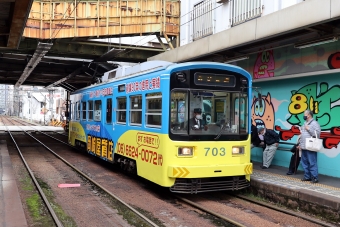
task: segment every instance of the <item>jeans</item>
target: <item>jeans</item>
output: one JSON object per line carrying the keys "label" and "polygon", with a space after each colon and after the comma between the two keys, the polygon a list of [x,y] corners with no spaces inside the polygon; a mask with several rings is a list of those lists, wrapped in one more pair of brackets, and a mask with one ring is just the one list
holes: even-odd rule
{"label": "jeans", "polygon": [[311,179],[313,178],[318,179],[318,175],[317,156],[317,152],[316,152],[303,149],[302,148],[301,163],[304,170],[304,178],[307,179]]}

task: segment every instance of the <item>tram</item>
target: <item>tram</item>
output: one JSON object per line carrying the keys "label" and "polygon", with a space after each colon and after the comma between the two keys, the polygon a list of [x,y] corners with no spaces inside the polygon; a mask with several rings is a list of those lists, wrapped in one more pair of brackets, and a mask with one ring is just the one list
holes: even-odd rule
{"label": "tram", "polygon": [[252,79],[250,74],[239,67],[222,63],[202,62],[173,63],[162,61],[150,61],[130,67],[120,67],[104,74],[101,82],[71,93],[70,102],[69,143],[72,145],[104,160],[119,165],[124,169],[170,190],[177,193],[195,193],[228,190],[239,190],[249,186],[252,172],[252,164],[250,160],[251,96]]}

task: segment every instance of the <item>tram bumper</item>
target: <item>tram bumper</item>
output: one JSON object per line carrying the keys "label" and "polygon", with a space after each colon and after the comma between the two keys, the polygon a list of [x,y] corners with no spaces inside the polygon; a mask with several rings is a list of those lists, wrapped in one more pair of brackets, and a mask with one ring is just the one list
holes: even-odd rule
{"label": "tram bumper", "polygon": [[250,186],[250,175],[253,169],[252,163],[247,163],[243,164],[220,165],[208,166],[168,166],[168,177],[172,178],[176,178],[174,185],[170,186],[170,191],[180,193],[190,193],[192,194],[202,192],[220,191],[227,190],[239,190]]}
{"label": "tram bumper", "polygon": [[197,178],[216,177],[235,176],[248,175],[252,174],[253,167],[253,163],[246,163],[244,164],[235,164],[223,165],[201,166],[169,166],[168,169],[168,177],[175,178]]}

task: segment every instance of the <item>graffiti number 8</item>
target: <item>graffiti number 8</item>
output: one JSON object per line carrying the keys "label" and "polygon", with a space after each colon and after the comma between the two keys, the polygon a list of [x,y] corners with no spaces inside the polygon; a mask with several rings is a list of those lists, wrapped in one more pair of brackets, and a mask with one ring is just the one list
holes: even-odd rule
{"label": "graffiti number 8", "polygon": [[292,114],[297,114],[301,113],[308,108],[307,101],[307,99],[305,95],[301,94],[296,94],[291,97],[291,102],[289,106],[289,112]]}

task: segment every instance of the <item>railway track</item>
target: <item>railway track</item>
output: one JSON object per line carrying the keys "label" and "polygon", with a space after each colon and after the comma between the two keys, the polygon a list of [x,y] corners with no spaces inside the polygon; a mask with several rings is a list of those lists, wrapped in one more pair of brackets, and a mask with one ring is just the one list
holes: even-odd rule
{"label": "railway track", "polygon": [[[131,211],[136,216],[142,220],[137,223],[143,223],[143,226],[159,226],[141,213],[114,194],[105,188],[80,170],[60,156],[43,142],[42,143],[42,138],[38,139],[37,136],[34,136],[30,133],[25,132],[25,136],[30,139],[32,145],[35,143],[40,145],[50,152],[56,158],[60,160],[69,168],[76,172],[84,179],[86,179],[86,183],[90,183],[91,185],[90,187],[96,188],[97,191],[101,190],[101,191],[105,192],[108,196],[117,201]],[[27,151],[27,146],[20,146],[17,136],[9,131],[8,132],[17,150],[19,155],[27,170],[38,191],[48,210],[56,226],[64,226],[64,225],[56,213],[53,208],[54,207],[47,198],[39,183],[34,174],[38,170],[33,167],[34,165],[30,166],[30,162],[26,160],[25,155],[26,150],[28,153],[33,151]],[[47,138],[53,139],[65,145],[69,146],[67,143],[50,135],[46,133],[40,132],[39,137],[45,136],[44,142],[48,140]],[[20,137],[19,141],[24,141]],[[28,154],[26,155],[30,156],[33,154]],[[50,162],[54,162],[52,159]]]}
{"label": "railway track", "polygon": [[283,213],[300,218],[306,220],[310,222],[321,226],[330,227],[334,227],[334,225],[319,220],[303,214],[302,213],[294,212],[293,211],[278,207],[270,204],[253,199],[250,198],[243,195],[235,195],[237,194],[233,195],[237,198],[250,202],[254,204],[268,208]]}
{"label": "railway track", "polygon": [[[56,138],[47,133],[39,132],[33,136],[33,133],[25,133],[25,135],[30,137],[34,143],[38,144],[48,150],[53,154],[53,157],[56,157],[63,162],[69,167],[70,166],[80,175],[87,181],[85,182],[91,182],[92,187],[96,187],[96,191],[100,190],[107,194],[109,197],[113,198],[118,201],[123,205],[127,205],[128,209],[132,208],[131,211],[134,212],[133,210],[134,208],[130,206],[116,195],[112,194],[112,187],[109,191],[99,183],[98,183],[92,179],[97,178],[96,174],[88,171],[85,175],[83,170],[75,167],[77,163],[69,163],[64,159],[58,156],[57,152],[53,151],[51,148],[46,145],[46,143],[53,144],[49,141],[57,141],[54,145],[60,147],[60,145],[55,145],[58,144],[63,144],[62,146],[69,146],[67,143],[67,137],[64,137],[64,134],[60,133],[54,133],[55,135],[59,135],[63,138]],[[202,211],[205,213],[209,214],[215,218],[220,220],[219,223],[223,223],[222,225],[244,226],[248,226],[245,221],[233,217],[232,215],[228,215],[221,213],[221,209],[219,210],[212,209],[208,207],[201,203],[198,203],[188,197],[182,197],[178,196],[176,198],[184,203],[188,204],[193,207]],[[272,210],[276,210],[279,214],[280,213],[300,218],[305,220],[316,225],[323,226],[334,226],[332,225],[313,218],[305,216],[296,212],[288,211],[284,209],[278,208],[274,206],[270,207],[270,205],[246,198],[241,198],[239,195],[238,199],[246,199],[253,204],[257,203],[256,204],[260,206],[264,206]],[[206,193],[204,197],[206,201],[218,204],[220,203],[219,199],[208,197]],[[145,221],[147,226],[158,226],[155,222],[151,221],[150,223],[147,221],[151,219],[141,217]],[[221,198],[226,194],[218,193]],[[16,144],[17,149],[20,150],[20,145]],[[48,162],[55,162],[51,158]],[[57,219],[55,222],[58,227],[58,221]],[[15,135],[11,135],[12,138],[15,139]],[[25,157],[25,151],[21,156]],[[35,173],[34,169],[30,171]],[[139,216],[137,211],[135,215]],[[33,146],[33,142],[29,144]],[[21,149],[25,149],[23,146]],[[30,162],[24,161],[22,161],[28,163]],[[43,143],[40,141],[44,141]]]}
{"label": "railway track", "polygon": [[[239,199],[255,204],[259,206],[264,207],[277,212],[301,219],[305,220],[310,223],[317,225],[317,226],[334,227],[335,225],[321,221],[318,219],[303,214],[298,212],[296,212],[282,208],[263,202],[252,199],[242,195],[234,194],[232,196]],[[209,214],[213,216],[222,220],[221,222],[229,223],[231,225],[242,227],[248,226],[252,223],[247,223],[231,216],[232,215],[225,215],[221,210],[217,210],[209,208],[201,202],[194,202],[198,198],[191,199],[185,198],[182,196],[178,196],[174,196],[179,200],[193,207]],[[211,204],[212,199],[209,196],[208,200]],[[220,199],[223,195],[216,200],[215,197],[216,203]],[[262,223],[258,225],[263,225]],[[256,224],[253,225],[256,226]]]}
{"label": "railway track", "polygon": [[34,126],[36,125],[28,122],[27,122],[17,119],[16,119],[12,117],[1,115],[0,116],[0,122],[5,126]]}

